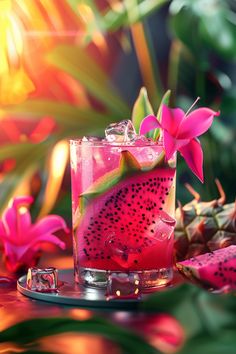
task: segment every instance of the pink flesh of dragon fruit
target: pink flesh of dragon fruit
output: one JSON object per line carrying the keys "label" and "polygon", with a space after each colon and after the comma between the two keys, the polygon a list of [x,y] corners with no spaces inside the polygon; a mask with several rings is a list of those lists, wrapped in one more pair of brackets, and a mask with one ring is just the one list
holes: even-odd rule
{"label": "pink flesh of dragon fruit", "polygon": [[225,248],[219,249],[213,252],[200,255],[178,263],[176,265],[178,269],[184,276],[193,281],[209,289],[220,289],[227,288],[231,290],[236,288],[236,248],[235,244]]}

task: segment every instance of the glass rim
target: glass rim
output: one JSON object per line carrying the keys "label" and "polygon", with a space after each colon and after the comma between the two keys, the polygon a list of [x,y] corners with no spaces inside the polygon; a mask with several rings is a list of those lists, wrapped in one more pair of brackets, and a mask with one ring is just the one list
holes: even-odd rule
{"label": "glass rim", "polygon": [[150,140],[150,143],[144,144],[145,143],[136,144],[134,145],[127,142],[121,143],[123,142],[118,143],[105,141],[102,140],[103,138],[97,140],[91,141],[83,141],[82,138],[72,138],[70,139],[69,140],[70,146],[75,146],[98,147],[102,147],[106,148],[110,147],[115,148],[113,147],[120,148],[133,148],[150,147],[154,147],[152,148],[159,147],[163,147],[163,140],[161,139],[155,142]]}

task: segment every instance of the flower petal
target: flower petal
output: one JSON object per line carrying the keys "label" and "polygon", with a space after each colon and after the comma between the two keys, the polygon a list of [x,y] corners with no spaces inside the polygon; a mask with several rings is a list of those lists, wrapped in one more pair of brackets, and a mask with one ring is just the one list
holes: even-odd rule
{"label": "flower petal", "polygon": [[172,109],[165,105],[163,105],[162,108],[162,116],[161,123],[162,127],[166,130],[173,136],[175,136],[177,133],[180,125],[184,118],[185,114],[183,110],[179,108]]}
{"label": "flower petal", "polygon": [[27,241],[27,234],[29,233],[31,226],[31,216],[29,210],[24,207],[20,207],[18,210],[18,242],[24,242],[25,238]]}
{"label": "flower petal", "polygon": [[[54,244],[64,250],[65,248],[66,247],[64,242],[62,241],[56,236],[49,233],[40,236],[34,239],[32,239],[32,241],[25,246],[21,247],[16,247],[15,250],[18,260],[23,256],[26,251],[31,250],[32,250],[33,253],[35,251],[35,247],[36,245],[39,246],[40,243],[46,242]],[[41,248],[40,247],[37,247],[37,250]]]}
{"label": "flower petal", "polygon": [[37,264],[40,257],[40,251],[39,251],[36,246],[35,249],[26,250],[20,258],[14,253],[7,254],[6,250],[5,253],[5,260],[6,268],[7,268],[9,272],[16,273],[26,271],[29,267],[33,267]]}
{"label": "flower petal", "polygon": [[166,130],[164,130],[163,135],[163,140],[165,151],[166,156],[166,160],[169,160],[177,149],[176,148],[176,139],[169,134]]}
{"label": "flower petal", "polygon": [[186,162],[192,171],[199,179],[203,184],[204,179],[203,172],[203,153],[200,142],[196,139],[192,139],[188,144],[180,148],[179,149],[180,153],[184,158]]}
{"label": "flower petal", "polygon": [[49,233],[42,235],[36,238],[30,243],[29,242],[28,248],[32,248],[35,245],[39,243],[46,242],[48,242],[54,244],[64,250],[66,247],[64,242],[62,241],[56,236]]}
{"label": "flower petal", "polygon": [[4,253],[5,255],[9,260],[12,264],[17,263],[22,257],[27,250],[28,249],[28,245],[20,246],[18,246],[8,242],[7,241],[4,245]]}
{"label": "flower petal", "polygon": [[29,196],[24,197],[17,197],[12,200],[10,206],[3,212],[2,220],[6,233],[10,239],[14,242],[20,242],[20,239],[24,238],[28,231],[31,225],[31,217],[29,211],[25,208],[33,202],[33,198]]}
{"label": "flower petal", "polygon": [[2,221],[0,219],[0,239],[6,236],[4,235],[6,234],[4,226]]}
{"label": "flower petal", "polygon": [[18,249],[18,247],[8,242],[5,242],[4,247],[4,255],[10,262],[11,263],[13,264],[17,262],[18,260],[18,256],[15,251],[15,249]]}
{"label": "flower petal", "polygon": [[49,215],[40,220],[34,225],[33,225],[29,234],[30,238],[37,238],[45,234],[53,233],[61,229],[63,229],[68,234],[69,230],[63,218],[59,216],[55,215]]}
{"label": "flower petal", "polygon": [[141,135],[145,135],[146,134],[150,131],[157,128],[161,128],[161,124],[160,123],[154,115],[149,115],[143,119],[141,123],[140,128],[139,134]]}
{"label": "flower petal", "polygon": [[191,139],[193,138],[201,135],[209,129],[213,121],[214,117],[219,115],[220,113],[212,110],[208,108],[199,108],[190,113],[182,122],[178,135],[178,138],[185,139]]}
{"label": "flower petal", "polygon": [[165,150],[166,158],[167,162],[179,148],[189,143],[189,140],[187,139],[183,140],[181,139],[177,139],[171,135],[165,130],[164,129],[163,136],[163,141]]}
{"label": "flower petal", "polygon": [[[23,256],[27,252],[32,253],[32,257],[34,256],[33,255],[36,251],[40,250],[40,243],[48,242],[54,244],[64,250],[66,246],[64,242],[60,240],[57,236],[56,236],[49,233],[40,236],[31,240],[28,244],[20,246],[14,245],[8,242],[6,242],[4,246],[5,256],[10,260],[12,264],[16,262],[22,261]],[[25,261],[24,258],[23,261]]]}

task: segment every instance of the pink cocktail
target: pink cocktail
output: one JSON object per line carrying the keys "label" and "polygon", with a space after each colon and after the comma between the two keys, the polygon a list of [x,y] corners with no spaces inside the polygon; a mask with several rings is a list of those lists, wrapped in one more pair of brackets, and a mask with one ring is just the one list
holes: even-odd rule
{"label": "pink cocktail", "polygon": [[89,141],[75,140],[70,140],[71,154],[72,203],[73,216],[75,277],[76,281],[85,285],[96,286],[105,286],[109,275],[113,272],[120,273],[138,273],[143,288],[153,288],[165,285],[172,280],[173,250],[173,234],[175,223],[174,217],[175,203],[175,155],[166,162],[162,143],[138,140],[134,144],[124,143],[119,144],[97,139],[90,139]]}

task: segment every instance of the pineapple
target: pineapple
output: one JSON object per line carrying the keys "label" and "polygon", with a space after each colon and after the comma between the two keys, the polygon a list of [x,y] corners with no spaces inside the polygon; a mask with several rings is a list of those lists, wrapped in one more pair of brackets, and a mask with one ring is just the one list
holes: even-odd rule
{"label": "pineapple", "polygon": [[211,252],[217,249],[226,247],[233,244],[236,244],[236,203],[225,204],[225,193],[218,179],[216,180],[216,184],[221,198],[208,202],[203,202],[200,200],[200,196],[190,185],[186,185],[187,188],[194,197],[194,199],[189,203],[183,206],[178,202],[179,206],[176,211],[176,216],[177,222],[175,232],[175,257],[178,262],[207,252]]}

